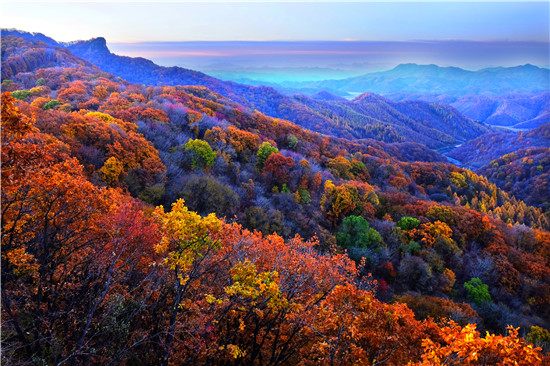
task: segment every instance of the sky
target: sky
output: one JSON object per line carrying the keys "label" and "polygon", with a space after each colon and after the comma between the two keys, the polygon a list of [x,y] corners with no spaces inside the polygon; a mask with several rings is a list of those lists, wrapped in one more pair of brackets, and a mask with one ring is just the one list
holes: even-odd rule
{"label": "sky", "polygon": [[26,2],[20,0],[16,2],[3,1],[1,6],[3,27],[13,27],[31,31],[41,32],[59,41],[68,41],[103,36],[111,42],[179,41],[203,40],[218,41],[227,40],[276,41],[336,40],[395,41],[456,39],[467,40],[512,40],[549,41],[549,5],[547,1],[527,2],[344,2],[171,2]]}
{"label": "sky", "polygon": [[[101,36],[107,39],[108,45],[113,52],[133,56],[143,56],[165,66],[179,65],[197,69],[210,70],[220,67],[237,71],[247,68],[304,68],[354,69],[358,72],[387,67],[402,62],[433,63],[473,68],[529,63],[548,68],[549,48],[550,6],[548,1],[521,2],[503,1],[482,2],[468,1],[457,2],[407,1],[398,3],[385,1],[371,2],[227,2],[32,2],[4,0],[0,6],[2,27],[42,33],[59,41],[70,41]],[[240,41],[225,44],[218,41]]]}

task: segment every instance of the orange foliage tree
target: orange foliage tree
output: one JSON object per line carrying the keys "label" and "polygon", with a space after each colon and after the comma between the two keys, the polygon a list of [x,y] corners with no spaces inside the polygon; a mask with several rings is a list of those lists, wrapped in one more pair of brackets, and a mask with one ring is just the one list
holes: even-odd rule
{"label": "orange foliage tree", "polygon": [[[113,311],[127,302],[126,295],[136,291],[142,294],[132,299],[139,303],[148,293],[145,289],[151,261],[154,257],[153,246],[157,232],[152,221],[144,216],[140,205],[116,191],[99,189],[86,180],[76,159],[67,157],[67,147],[52,136],[41,134],[33,125],[33,119],[22,114],[14,105],[12,97],[5,93],[2,98],[2,235],[2,332],[5,341],[16,347],[2,347],[5,357],[42,359],[45,363],[60,363],[101,362],[101,356],[109,358],[133,341],[131,337],[124,340],[110,329],[100,325],[110,321]],[[126,314],[124,322],[132,320],[132,314]],[[117,346],[111,349],[111,343],[116,340]]]}
{"label": "orange foliage tree", "polygon": [[531,365],[545,365],[550,359],[542,355],[539,348],[535,348],[518,337],[518,328],[508,327],[509,336],[501,336],[487,333],[485,337],[481,337],[474,324],[469,324],[463,328],[451,321],[448,326],[441,329],[441,334],[444,342],[437,342],[427,338],[423,342],[424,353],[422,355],[422,362],[414,364],[417,365]]}

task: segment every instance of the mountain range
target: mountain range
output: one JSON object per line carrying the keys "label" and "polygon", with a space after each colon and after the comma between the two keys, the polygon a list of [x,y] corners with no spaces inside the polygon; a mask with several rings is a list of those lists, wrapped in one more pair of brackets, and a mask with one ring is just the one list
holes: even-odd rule
{"label": "mountain range", "polygon": [[411,63],[409,64],[401,64],[393,69],[387,71],[370,73],[360,76],[338,80],[330,80],[314,82],[289,83],[285,86],[316,88],[320,90],[335,90],[351,93],[362,93],[366,91],[379,94],[403,93],[416,94],[432,94],[453,96],[480,95],[490,96],[527,93],[529,94],[545,92],[549,91],[550,70],[528,64],[509,68],[502,67],[488,68],[475,71],[466,70],[456,67],[442,67],[435,65],[420,65]]}
{"label": "mountain range", "polygon": [[257,110],[270,116],[289,120],[313,131],[348,138],[373,138],[387,142],[411,141],[420,142],[431,148],[440,148],[466,141],[489,131],[488,127],[463,116],[453,108],[440,103],[414,102],[407,102],[394,103],[382,97],[364,96],[350,102],[338,101],[324,101],[299,95],[284,95],[271,87],[246,85],[214,78],[203,73],[179,67],[165,67],[156,65],[150,60],[117,55],[110,52],[105,39],[100,37],[85,41],[78,41],[67,43],[58,43],[52,39],[42,35],[12,30],[3,31],[3,36],[12,35],[45,42],[49,45],[66,48],[75,55],[90,62],[105,71],[121,77],[130,82],[151,85],[201,85],[253,110]]}
{"label": "mountain range", "polygon": [[361,76],[343,79],[312,82],[286,82],[274,87],[286,94],[304,93],[310,94],[325,90],[341,96],[351,97],[366,92],[370,92],[380,94],[394,101],[417,100],[450,104],[468,118],[491,125],[506,126],[522,129],[535,128],[550,121],[550,70],[528,64],[509,68],[499,67],[470,71],[455,67],[441,67],[433,65],[401,64],[391,70],[366,74]]}

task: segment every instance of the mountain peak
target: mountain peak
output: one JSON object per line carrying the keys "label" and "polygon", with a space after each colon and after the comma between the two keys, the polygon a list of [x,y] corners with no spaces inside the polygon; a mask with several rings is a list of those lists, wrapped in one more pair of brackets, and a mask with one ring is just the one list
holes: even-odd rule
{"label": "mountain peak", "polygon": [[325,91],[321,91],[316,93],[311,96],[314,99],[324,101],[346,101],[346,99],[336,95],[330,93],[330,92]]}
{"label": "mountain peak", "polygon": [[405,64],[400,64],[396,66],[393,70],[410,70],[418,68],[421,65],[419,65],[415,63],[403,63]]}
{"label": "mountain peak", "polygon": [[386,98],[382,97],[381,95],[375,94],[371,92],[365,92],[358,96],[352,100],[353,102],[362,103],[374,103],[387,102]]}
{"label": "mountain peak", "polygon": [[103,37],[97,37],[89,40],[90,43],[95,44],[101,45],[105,47],[106,47],[106,39]]}
{"label": "mountain peak", "polygon": [[95,50],[96,51],[102,51],[110,53],[110,52],[107,46],[106,39],[102,37],[96,37],[98,38],[94,38],[89,41],[90,47],[90,48]]}
{"label": "mountain peak", "polygon": [[87,53],[101,54],[108,55],[111,53],[107,46],[107,43],[105,37],[97,37],[89,40],[76,41],[66,44],[67,48],[72,51],[78,50],[77,53],[81,55]]}
{"label": "mountain peak", "polygon": [[526,70],[537,70],[541,69],[541,68],[535,65],[533,65],[529,63],[519,66],[518,67],[518,68]]}

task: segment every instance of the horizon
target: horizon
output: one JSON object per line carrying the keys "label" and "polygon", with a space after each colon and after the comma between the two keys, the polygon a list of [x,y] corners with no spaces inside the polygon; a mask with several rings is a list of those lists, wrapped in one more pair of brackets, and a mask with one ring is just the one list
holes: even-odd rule
{"label": "horizon", "polygon": [[[502,42],[451,40],[435,40],[402,42],[368,41],[218,41],[111,42],[101,36],[89,39],[103,39],[110,52],[122,56],[146,58],[160,66],[169,67],[176,66],[203,72],[218,78],[246,83],[250,82],[271,84],[345,79],[372,73],[389,71],[401,65],[412,64],[422,66],[434,65],[440,68],[457,68],[468,71],[475,72],[493,68],[511,68],[529,65],[550,70],[549,57],[547,52],[548,44],[541,42]],[[29,32],[24,29],[8,28],[2,30],[44,35],[62,45],[82,41],[59,42],[48,35],[40,32]],[[506,60],[506,53],[519,46],[525,51],[511,59]],[[459,55],[463,50],[457,44],[476,54],[475,62],[468,61],[467,52]],[[446,58],[434,57],[443,49],[448,48]],[[480,62],[480,56],[483,52],[493,60]],[[362,46],[371,49],[355,49]],[[413,58],[411,50],[417,53]],[[369,56],[368,62],[362,58]],[[462,62],[458,61],[462,55]]]}
{"label": "horizon", "polygon": [[126,56],[147,58],[159,65],[168,67],[177,66],[200,71],[224,79],[244,82],[248,79],[271,83],[341,79],[357,76],[373,72],[387,71],[399,65],[413,63],[420,65],[434,64],[443,67],[458,67],[465,70],[474,71],[496,67],[512,67],[528,64],[548,69],[549,65],[548,43],[539,42],[478,42],[454,40],[450,41],[425,41],[403,42],[371,41],[206,41],[171,42],[106,43],[113,53]]}
{"label": "horizon", "polygon": [[60,42],[65,42],[103,37],[114,54],[147,58],[162,66],[177,66],[200,71],[225,79],[242,80],[249,79],[268,82],[321,80],[352,77],[371,72],[384,71],[403,63],[434,64],[443,67],[453,66],[472,71],[493,67],[507,67],[529,64],[550,69],[549,3],[544,1],[524,2],[503,1],[491,2],[432,2],[421,1],[389,2],[335,2],[216,2],[130,3],[80,2],[46,3],[2,2],[3,27],[41,33]]}

